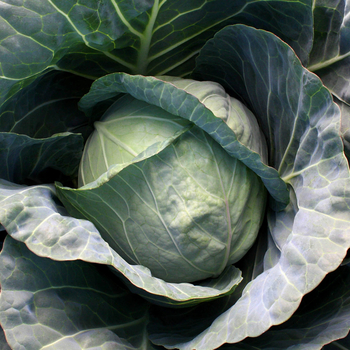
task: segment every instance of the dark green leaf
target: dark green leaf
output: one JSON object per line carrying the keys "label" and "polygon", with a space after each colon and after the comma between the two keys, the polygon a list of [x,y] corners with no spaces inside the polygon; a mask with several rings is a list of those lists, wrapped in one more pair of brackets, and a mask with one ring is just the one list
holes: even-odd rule
{"label": "dark green leaf", "polygon": [[[84,3],[74,0],[65,1],[51,0],[44,0],[28,1],[22,6],[11,0],[7,0],[0,5],[0,16],[2,33],[0,45],[1,49],[1,75],[6,79],[22,79],[33,75],[57,63],[65,54],[79,52],[87,55],[97,50],[108,57],[111,50],[118,46],[117,42],[128,29],[129,21],[139,15],[152,6],[152,1],[96,1],[92,0]],[[118,59],[111,55],[111,61]]]}
{"label": "dark green leaf", "polygon": [[[78,101],[89,89],[91,81],[71,74],[56,71],[52,71],[39,77],[28,86],[22,89],[5,103],[0,107],[0,131],[27,135],[33,138],[46,138],[61,132],[76,132],[85,131],[89,126],[89,120],[78,108]],[[92,130],[92,126],[90,126],[90,131]]]}
{"label": "dark green leaf", "polygon": [[309,1],[272,1],[242,0],[233,2],[224,0],[205,1],[199,0],[189,2],[156,0],[139,1],[125,0],[92,0],[82,3],[76,0],[63,1],[55,0],[46,1],[42,0],[28,1],[22,6],[11,0],[1,2],[0,17],[2,32],[0,44],[1,77],[13,79],[23,79],[29,77],[50,67],[76,72],[85,76],[96,77],[115,71],[122,71],[139,74],[162,74],[172,72],[187,74],[194,64],[194,58],[207,39],[211,37],[220,29],[229,24],[242,23],[273,31],[291,44],[302,59],[307,58],[311,44],[312,26],[311,5]]}
{"label": "dark green leaf", "polygon": [[0,259],[2,268],[0,276],[2,289],[0,300],[0,321],[5,331],[9,344],[15,349],[22,347],[29,350],[40,349],[125,349],[149,349],[146,333],[146,326],[148,322],[148,303],[130,293],[112,273],[102,267],[80,261],[59,262],[46,258],[42,258],[30,252],[24,244],[7,237]]}
{"label": "dark green leaf", "polygon": [[[135,67],[132,72],[137,74],[160,75],[168,74],[172,75],[183,76],[191,72],[193,68],[195,56],[206,41],[210,38],[219,30],[230,24],[241,23],[272,31],[290,43],[303,60],[307,59],[310,48],[311,50],[312,23],[310,3],[306,1],[292,1],[287,3],[283,1],[248,1],[244,0],[234,1],[219,0],[211,1],[198,0],[185,3],[181,0],[167,1],[156,0],[152,10],[148,16],[143,15],[130,22],[134,28],[140,28],[140,32],[135,31],[135,41],[140,43],[130,52],[124,49],[123,53],[129,57],[135,57]],[[139,37],[142,32],[145,37]],[[152,36],[148,37],[151,32]]]}
{"label": "dark green leaf", "polygon": [[83,140],[81,135],[67,133],[57,134],[51,137],[44,139],[35,139],[24,135],[2,132],[0,135],[0,161],[3,165],[0,169],[0,178],[19,183],[40,183],[41,181],[52,182],[57,179],[51,173],[52,171],[65,176],[70,177],[75,175],[79,164],[83,148]]}
{"label": "dark green leaf", "polygon": [[[318,64],[323,64],[328,61],[330,61],[339,55],[340,45],[344,46],[345,42],[341,35],[344,34],[343,22],[346,15],[346,0],[334,0],[330,1],[318,0],[313,0],[313,6],[314,32],[313,45],[308,64],[311,66]],[[341,51],[344,51],[345,47],[342,47]]]}
{"label": "dark green leaf", "polygon": [[313,12],[314,24],[314,35],[313,48],[310,54],[310,60],[308,65],[308,69],[314,72],[321,78],[323,82],[337,98],[350,104],[349,84],[350,78],[349,64],[350,60],[350,8],[347,0],[335,0],[331,1],[315,0]]}
{"label": "dark green leaf", "polygon": [[11,350],[10,346],[9,346],[5,337],[5,336],[4,332],[2,328],[0,328],[0,350]]}

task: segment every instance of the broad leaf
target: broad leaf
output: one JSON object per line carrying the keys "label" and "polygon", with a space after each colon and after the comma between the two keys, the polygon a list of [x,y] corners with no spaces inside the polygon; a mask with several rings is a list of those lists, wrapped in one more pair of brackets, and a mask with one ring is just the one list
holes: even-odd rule
{"label": "broad leaf", "polygon": [[348,155],[350,153],[349,136],[347,131],[350,120],[349,112],[350,98],[349,90],[350,84],[350,74],[348,69],[350,62],[350,26],[349,15],[350,9],[348,1],[344,0],[330,1],[324,1],[314,0],[314,8],[313,12],[314,24],[314,35],[313,48],[310,54],[310,60],[308,65],[308,69],[316,73],[331,92],[335,96],[335,100],[341,109],[342,115],[342,131],[345,149]]}
{"label": "broad leaf", "polygon": [[114,71],[122,70],[126,67],[119,62],[119,58],[108,53],[115,48],[130,44],[130,40],[126,40],[122,37],[128,30],[126,23],[151,7],[153,3],[146,1],[90,1],[84,5],[76,1],[39,0],[27,2],[22,6],[11,0],[3,0],[0,4],[0,25],[2,34],[0,38],[0,104],[7,100],[38,77],[44,72],[55,69],[68,71],[92,79]]}
{"label": "broad leaf", "polygon": [[350,49],[349,45],[345,40],[347,33],[347,14],[349,10],[346,0],[325,1],[321,0],[313,0],[313,10],[314,32],[313,45],[309,60],[308,65],[317,68],[317,65],[321,66],[324,65],[326,66],[331,64],[340,59],[343,54]]}
{"label": "broad leaf", "polygon": [[0,276],[2,289],[0,300],[0,320],[8,341],[12,348],[16,349],[20,347],[27,349],[60,349],[64,348],[75,349],[101,349],[114,347],[120,349],[149,349],[148,341],[146,337],[146,326],[148,322],[148,304],[130,293],[112,273],[102,267],[80,261],[59,262],[46,258],[42,258],[30,252],[24,244],[7,237],[0,258],[2,268]]}
{"label": "broad leaf", "polygon": [[[47,138],[54,134],[63,132],[88,133],[89,119],[78,108],[77,104],[79,100],[89,89],[91,81],[68,73],[56,71],[51,71],[42,75],[26,87],[23,88],[9,100],[0,107],[0,131],[27,135],[33,138]],[[90,131],[92,130],[92,126],[90,126]]]}
{"label": "broad leaf", "polygon": [[112,266],[116,274],[121,278],[135,291],[156,303],[167,305],[192,305],[231,293],[241,278],[239,270],[233,267],[228,267],[218,279],[202,281],[196,285],[187,283],[167,283],[157,278],[152,277],[148,269],[139,265],[130,265],[115,252],[110,247],[101,237],[98,231],[89,221],[75,219],[68,216],[66,211],[59,202],[52,186],[46,185],[27,187],[0,180],[0,221],[9,235],[21,242],[25,242],[29,249],[39,256],[48,257],[55,260],[63,261],[80,259],[89,262]]}
{"label": "broad leaf", "polygon": [[[105,55],[106,59],[118,65],[118,58],[113,56],[109,57],[109,52],[118,47],[125,46],[123,35],[128,31],[128,22],[153,6],[151,1],[90,1],[83,5],[78,1],[72,0],[63,2],[55,0],[40,0],[33,2],[26,2],[24,6],[19,6],[11,0],[1,1],[0,12],[2,31],[1,49],[2,74],[3,78],[20,79],[28,77],[55,65],[64,55],[76,52],[86,55],[92,54],[92,62],[96,53],[98,53],[97,66],[101,63],[100,55]],[[18,50],[18,45],[26,49]]]}
{"label": "broad leaf", "polygon": [[1,106],[5,103],[9,101],[13,96],[28,86],[32,83],[44,73],[38,73],[27,78],[16,80],[18,79],[12,80],[13,79],[0,78],[0,104]]}
{"label": "broad leaf", "polygon": [[335,100],[341,109],[342,117],[342,123],[341,128],[343,136],[345,149],[348,155],[350,151],[348,127],[350,120],[349,110],[350,100],[349,88],[350,86],[350,73],[348,68],[350,61],[350,28],[349,13],[350,11],[349,2],[345,0],[327,1],[314,0],[313,19],[314,17],[314,33],[313,48],[310,54],[310,59],[307,68],[317,74],[334,96]]}
{"label": "broad leaf", "polygon": [[[211,349],[219,346],[225,342],[236,343],[248,336],[258,336],[272,326],[286,321],[297,309],[304,294],[308,293],[320,283],[327,273],[337,268],[345,256],[350,244],[350,213],[349,209],[350,193],[349,171],[339,134],[340,114],[328,91],[317,77],[304,69],[290,47],[270,33],[240,25],[225,28],[201,50],[195,77],[219,82],[231,93],[245,101],[257,117],[270,145],[271,162],[294,190],[298,205],[288,238],[280,248],[280,257],[276,265],[264,272],[248,284],[240,299],[233,307],[216,319],[208,329],[190,341],[170,332],[151,336],[153,340],[165,346],[174,346],[184,349]],[[282,213],[272,213],[276,223],[281,215],[286,215]],[[278,230],[271,230],[272,237],[278,237]]]}
{"label": "broad leaf", "polygon": [[[0,16],[3,35],[0,42],[1,52],[1,74],[4,78],[23,79],[53,66],[57,68],[95,76],[100,76],[113,71],[122,71],[141,74],[161,74],[176,69],[184,63],[193,60],[201,46],[218,30],[228,24],[242,23],[252,25],[269,30],[273,30],[292,45],[301,56],[306,57],[310,48],[307,40],[312,34],[311,7],[308,1],[292,1],[286,6],[284,1],[243,1],[228,2],[223,0],[190,2],[157,0],[137,1],[108,0],[100,1],[92,0],[86,3],[73,0],[63,2],[57,0],[26,2],[23,7],[10,0],[0,3]],[[25,50],[16,50],[20,44]]]}
{"label": "broad leaf", "polygon": [[64,181],[67,177],[76,176],[77,171],[83,148],[83,140],[80,134],[67,133],[57,134],[51,137],[43,139],[35,139],[28,136],[12,133],[0,132],[0,161],[2,165],[0,169],[0,178],[19,183],[28,183],[30,184],[44,182],[51,182],[60,178]]}
{"label": "broad leaf", "polygon": [[81,132],[86,138],[92,130],[92,119],[88,118],[78,109],[77,102],[88,89],[91,84],[89,80],[66,73],[56,71],[52,71],[40,76],[35,80],[27,79],[28,85],[24,86],[3,104],[0,108],[0,159],[4,165],[0,171],[0,177],[19,183],[29,183],[52,182],[59,179],[65,181],[77,175],[77,168],[81,157],[83,146],[83,137],[77,134]]}
{"label": "broad leaf", "polygon": [[[306,58],[311,47],[311,42],[304,39],[312,37],[311,24],[311,12],[310,4],[306,1],[292,1],[287,6],[281,1],[227,1],[223,0],[209,1],[198,0],[185,3],[181,0],[171,1],[155,0],[152,9],[130,22],[130,31],[135,44],[127,50],[113,51],[118,57],[121,53],[125,62],[131,57],[131,73],[137,74],[160,75],[166,74],[180,76],[191,73],[194,65],[194,59],[200,49],[208,39],[212,37],[217,31],[229,24],[242,23],[273,31],[291,44],[302,57]],[[123,72],[130,72],[128,68]]]}
{"label": "broad leaf", "polygon": [[[350,281],[349,266],[343,266],[327,276],[317,289],[304,297],[298,309],[292,317],[281,325],[275,326],[258,337],[247,338],[236,344],[225,344],[219,349],[236,350],[296,350],[344,349],[340,346],[336,348],[336,344],[349,344],[347,339],[337,340],[347,335],[350,327],[349,315],[350,311],[350,293],[348,288]],[[222,307],[225,303],[232,304],[232,297],[226,297],[226,300],[215,301],[204,308],[200,305],[190,310],[171,310],[166,313],[160,309],[152,310],[153,317],[149,327],[151,334],[155,331],[166,330],[172,322],[177,326],[173,326],[181,336],[188,334],[189,338],[197,326],[202,331],[205,323],[210,323],[209,316],[215,312],[219,314],[226,310]],[[333,347],[323,346],[337,339]],[[188,326],[191,324],[196,326]]]}
{"label": "broad leaf", "polygon": [[[350,293],[348,288],[350,281],[350,268],[347,266],[343,266],[327,276],[318,288],[303,298],[302,302],[295,314],[286,322],[282,325],[273,327],[261,336],[256,338],[249,338],[236,345],[225,345],[221,349],[234,350],[268,349],[283,350],[291,350],[297,349],[310,350],[327,349],[324,345],[347,335],[350,327]],[[335,349],[344,349],[340,347]]]}
{"label": "broad leaf", "polygon": [[350,19],[349,15],[350,9],[348,1],[344,0],[328,1],[318,0],[314,0],[313,16],[314,20],[314,34],[313,47],[310,54],[310,58],[307,68],[318,75],[335,96],[349,104],[350,103],[349,84],[350,75],[348,67],[350,60]]}

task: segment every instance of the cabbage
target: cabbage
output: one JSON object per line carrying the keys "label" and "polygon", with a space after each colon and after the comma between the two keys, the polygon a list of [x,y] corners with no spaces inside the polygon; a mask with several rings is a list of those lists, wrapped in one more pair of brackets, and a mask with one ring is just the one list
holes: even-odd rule
{"label": "cabbage", "polygon": [[[100,215],[95,215],[85,208],[88,204],[75,205],[99,230],[102,236],[118,254],[131,264],[142,265],[149,268],[154,276],[169,282],[191,282],[220,275],[227,265],[231,265],[240,260],[254,243],[264,215],[266,196],[265,188],[259,177],[238,159],[232,157],[205,132],[187,120],[169,113],[158,107],[125,95],[115,102],[95,124],[95,130],[87,141],[80,165],[79,184],[91,189],[90,183],[102,176],[97,189],[104,187],[102,207],[94,206],[94,211],[99,211]],[[259,130],[256,120],[248,110],[240,110],[240,103],[226,95],[221,87],[214,83],[180,80],[178,84],[187,91],[196,92],[200,99],[216,116],[230,121],[230,128],[237,127],[239,132],[259,148],[263,148],[264,156],[267,151],[263,138],[252,138],[252,129]]]}
{"label": "cabbage", "polygon": [[45,0],[25,1],[3,0],[0,4],[0,262],[0,344],[2,349],[124,349],[133,350],[296,349],[311,350],[349,347],[349,249],[350,245],[349,96],[349,3],[344,0],[189,1],[175,0],[134,1],[128,0]]}

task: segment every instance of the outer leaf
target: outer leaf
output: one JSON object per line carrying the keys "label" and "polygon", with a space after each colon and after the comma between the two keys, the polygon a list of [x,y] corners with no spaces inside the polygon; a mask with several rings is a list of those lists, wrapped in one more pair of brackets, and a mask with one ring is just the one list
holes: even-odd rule
{"label": "outer leaf", "polygon": [[349,334],[348,336],[344,338],[333,342],[329,344],[322,348],[324,350],[337,350],[341,349],[342,350],[346,350],[350,349],[350,339]]}
{"label": "outer leaf", "polygon": [[38,73],[38,74],[32,76],[28,78],[18,80],[4,79],[0,79],[0,105],[2,105],[12,98],[13,96],[24,88],[31,84],[34,81],[42,75],[42,73]]}
{"label": "outer leaf", "polygon": [[350,72],[348,68],[350,60],[350,5],[348,1],[344,0],[327,1],[319,0],[314,0],[314,8],[313,12],[314,22],[314,43],[309,62],[308,69],[314,72],[321,78],[324,83],[338,99],[350,104],[350,95],[349,90]]}
{"label": "outer leaf", "polygon": [[334,101],[336,102],[340,109],[341,113],[341,127],[340,129],[343,140],[345,153],[348,159],[350,158],[350,105],[347,104],[341,101],[334,97]]}
{"label": "outer leaf", "polygon": [[160,107],[170,113],[191,121],[205,131],[227,151],[232,156],[240,160],[260,177],[271,195],[276,200],[275,207],[280,208],[285,207],[289,200],[289,195],[285,184],[279,177],[275,169],[267,166],[262,161],[260,155],[252,151],[238,140],[235,134],[222,119],[218,118],[194,96],[168,82],[164,81],[160,78],[139,76],[140,75],[133,76],[122,73],[114,73],[106,76],[99,79],[94,82],[89,93],[84,96],[80,102],[80,107],[87,112],[97,103],[113,96],[123,93],[128,93],[138,99]]}
{"label": "outer leaf", "polygon": [[332,63],[331,61],[338,58],[345,53],[347,44],[345,39],[346,35],[346,20],[345,18],[349,10],[346,6],[346,0],[331,0],[333,1],[325,0],[313,0],[314,37],[313,40],[313,45],[308,64],[312,66],[317,64],[324,65],[324,64],[328,65]]}
{"label": "outer leaf", "polygon": [[[153,5],[149,1],[96,1],[92,0],[82,4],[75,0],[63,1],[53,0],[41,0],[26,2],[22,5],[10,0],[1,1],[0,12],[2,34],[0,45],[2,49],[1,72],[4,78],[21,79],[31,76],[53,65],[67,53],[78,52],[88,55],[96,50],[108,57],[108,52],[119,46],[118,41],[128,29],[128,21],[138,16]],[[20,45],[23,50],[17,50]],[[111,56],[114,61],[115,57]]]}
{"label": "outer leaf", "polygon": [[[293,316],[286,322],[281,325],[272,328],[258,338],[248,338],[238,344],[232,345],[225,345],[221,349],[238,350],[249,350],[253,349],[270,350],[298,350],[343,349],[343,346],[335,347],[329,347],[324,345],[347,335],[350,327],[349,315],[350,311],[350,295],[348,286],[350,282],[350,267],[346,266],[341,266],[334,272],[329,274],[317,289],[304,297],[299,308]],[[346,339],[340,341],[340,344],[346,343]]]}
{"label": "outer leaf", "polygon": [[66,133],[58,134],[46,139],[34,139],[24,135],[4,132],[0,134],[0,161],[3,166],[0,169],[0,178],[19,183],[36,183],[50,179],[50,171],[56,171],[66,176],[73,176],[77,171],[83,148],[83,140],[81,135]]}
{"label": "outer leaf", "polygon": [[0,131],[22,134],[35,138],[45,138],[61,132],[76,132],[83,131],[89,123],[89,119],[78,109],[77,104],[79,100],[89,89],[91,81],[65,72],[52,71],[39,77],[32,83],[28,86],[22,89],[10,99],[0,107]]}
{"label": "outer leaf", "polygon": [[123,35],[128,32],[127,23],[133,18],[138,16],[152,6],[151,1],[123,1],[105,0],[101,1],[91,0],[82,4],[75,0],[64,1],[48,0],[25,1],[1,0],[0,5],[0,25],[1,29],[0,44],[0,104],[7,100],[20,90],[31,82],[43,72],[53,68],[76,72],[91,79],[111,72],[125,69],[124,62],[120,63],[119,58],[108,53],[116,47],[123,47],[133,42],[130,38],[125,41]]}
{"label": "outer leaf", "polygon": [[266,0],[252,1],[242,0],[234,3],[223,0],[189,2],[157,0],[105,0],[101,1],[91,0],[82,3],[76,0],[63,1],[57,0],[45,0],[27,1],[1,0],[0,5],[0,98],[0,105],[10,99],[18,91],[27,86],[43,73],[53,69],[64,70],[92,79],[117,71],[137,73],[159,74],[171,71],[173,75],[185,75],[193,71],[194,59],[202,45],[219,29],[230,23],[240,23],[253,24],[277,33],[294,47],[301,57],[307,57],[311,40],[306,40],[312,35],[311,8],[309,1],[291,0],[286,7],[285,1]]}
{"label": "outer leaf", "polygon": [[[337,268],[342,261],[350,244],[350,213],[349,208],[350,194],[349,169],[342,150],[342,143],[338,131],[340,120],[339,110],[333,103],[330,95],[318,78],[303,68],[294,54],[286,44],[270,33],[259,31],[249,27],[239,25],[226,28],[216,35],[203,49],[199,58],[196,76],[203,79],[214,80],[224,85],[228,90],[244,99],[258,118],[269,141],[273,163],[294,189],[298,206],[290,234],[281,248],[281,255],[277,264],[257,277],[248,285],[239,301],[229,310],[216,319],[210,327],[191,341],[182,342],[178,334],[176,341],[171,332],[152,336],[153,340],[168,347],[212,349],[225,342],[236,343],[248,336],[258,336],[272,326],[286,321],[297,308],[303,296],[317,286],[327,273]],[[277,237],[279,232],[271,231],[272,236]],[[283,212],[275,214],[277,219]],[[278,149],[278,154],[273,150]]]}
{"label": "outer leaf", "polygon": [[[92,129],[88,118],[78,109],[77,102],[89,87],[91,81],[67,73],[51,71],[38,77],[33,82],[31,78],[23,80],[19,91],[13,90],[10,94],[14,93],[0,108],[0,159],[4,165],[0,171],[0,176],[5,179],[21,183],[52,182],[59,179],[64,182],[70,177],[74,177],[81,157],[83,146],[83,139],[80,135],[67,133],[67,131],[82,132],[86,138]],[[64,134],[51,136],[60,132]]]}
{"label": "outer leaf", "polygon": [[[130,22],[132,36],[136,43],[126,51],[114,51],[117,55],[123,54],[124,61],[131,57],[133,68],[131,72],[135,74],[162,75],[167,74],[179,76],[184,76],[192,71],[195,56],[206,41],[210,38],[219,30],[229,24],[242,23],[273,31],[291,44],[302,57],[307,58],[311,43],[307,38],[312,37],[311,24],[311,12],[310,3],[306,1],[291,1],[287,4],[282,1],[227,1],[223,0],[207,1],[198,0],[185,3],[181,0],[169,1],[155,0],[152,10]],[[124,69],[125,73],[130,71]]]}
{"label": "outer leaf", "polygon": [[141,299],[131,294],[109,271],[95,265],[79,261],[59,262],[39,257],[28,250],[25,245],[8,237],[5,242],[0,258],[2,268],[0,277],[2,288],[0,300],[0,320],[9,343],[13,349],[61,349],[65,348],[74,349],[146,349],[148,341],[145,337],[145,328],[147,324],[148,304]]}
{"label": "outer leaf", "polygon": [[11,350],[10,346],[9,346],[5,337],[5,335],[3,330],[1,327],[0,332],[0,349],[3,350]]}
{"label": "outer leaf", "polygon": [[[312,35],[311,4],[307,1],[291,1],[286,5],[284,1],[242,1],[228,2],[223,0],[207,1],[198,0],[191,2],[157,0],[153,1],[110,0],[81,2],[73,0],[63,2],[58,0],[27,2],[22,6],[10,0],[3,0],[0,7],[0,15],[3,34],[0,38],[2,75],[8,78],[23,79],[56,64],[63,69],[73,69],[82,73],[102,75],[105,66],[110,71],[123,71],[141,74],[163,74],[192,59],[198,53],[198,49],[218,30],[228,24],[241,23],[256,25],[260,28],[272,30],[292,44],[301,55],[306,57],[309,49],[307,39]],[[16,50],[19,44],[25,50]],[[85,60],[87,65],[82,64]]]}
{"label": "outer leaf", "polygon": [[115,252],[109,246],[101,237],[98,231],[89,221],[75,219],[68,216],[64,208],[59,204],[53,187],[46,185],[29,187],[16,185],[0,179],[0,221],[10,235],[18,241],[25,242],[29,249],[39,256],[50,257],[51,259],[64,261],[78,259],[90,262],[113,266],[118,276],[145,297],[159,304],[172,305],[192,305],[230,293],[235,286],[237,275],[237,269],[229,268],[217,279],[205,281],[197,285],[186,283],[167,283],[159,279],[152,277],[148,269],[138,265],[130,265]]}
{"label": "outer leaf", "polygon": [[[324,62],[322,66],[310,66],[307,68],[314,72],[321,78],[323,82],[332,93],[339,99],[350,105],[350,95],[349,91],[350,81],[350,74],[349,70],[350,58],[350,47],[349,50],[349,55],[346,55],[346,57],[339,58],[335,58],[330,62]],[[348,39],[346,40],[350,40],[350,33]]]}
{"label": "outer leaf", "polygon": [[[343,337],[348,333],[349,327],[350,295],[348,286],[350,277],[348,266],[343,266],[327,276],[317,289],[304,297],[298,309],[295,313],[289,320],[278,326],[273,327],[258,337],[248,338],[236,344],[225,344],[219,349],[236,350],[313,350],[328,349],[327,346],[323,348],[325,344]],[[208,314],[213,313],[217,309],[219,314],[224,311],[220,308],[220,300],[207,304],[205,309],[200,306],[190,311],[174,310],[179,313],[178,315],[173,311],[161,314],[161,310],[151,310],[156,312],[156,316],[163,316],[155,321],[151,319],[150,328],[151,333],[156,330],[166,330],[167,326],[167,321],[170,325],[173,319],[176,328],[179,328],[178,333],[182,335],[188,334],[189,336],[195,327],[201,328],[201,323],[207,322]],[[329,347],[332,349],[344,349],[341,347]],[[184,327],[183,317],[187,323],[187,327]],[[338,342],[346,344],[346,339]],[[232,300],[228,301],[232,304]],[[197,326],[189,326],[191,324]]]}
{"label": "outer leaf", "polygon": [[346,153],[350,153],[349,136],[347,131],[350,120],[348,109],[350,104],[350,72],[349,68],[350,60],[350,19],[349,15],[350,11],[350,3],[345,0],[328,1],[314,0],[314,8],[313,12],[314,22],[314,43],[309,62],[308,69],[315,72],[321,78],[323,82],[336,98],[335,99],[342,111],[342,131]]}

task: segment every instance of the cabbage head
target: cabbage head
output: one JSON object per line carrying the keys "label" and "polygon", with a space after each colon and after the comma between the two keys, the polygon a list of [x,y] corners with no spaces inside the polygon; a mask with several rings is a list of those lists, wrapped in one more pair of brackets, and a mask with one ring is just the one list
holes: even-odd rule
{"label": "cabbage head", "polygon": [[[242,258],[255,241],[265,210],[266,190],[260,178],[240,160],[231,156],[207,133],[190,121],[170,113],[159,107],[137,99],[129,95],[123,95],[106,111],[101,120],[94,123],[95,129],[86,143],[79,171],[79,185],[84,186],[102,177],[101,181],[105,182],[111,177],[117,178],[117,184],[107,189],[102,199],[109,204],[107,219],[101,223],[98,217],[92,220],[111,247],[130,263],[148,267],[153,275],[169,282],[190,282],[220,275],[227,265],[231,265]],[[217,83],[162,77],[195,96],[219,118],[227,121],[234,132],[266,159],[266,144],[254,116],[242,103],[226,94],[223,88]]]}

